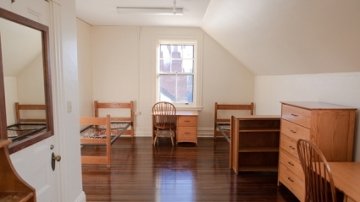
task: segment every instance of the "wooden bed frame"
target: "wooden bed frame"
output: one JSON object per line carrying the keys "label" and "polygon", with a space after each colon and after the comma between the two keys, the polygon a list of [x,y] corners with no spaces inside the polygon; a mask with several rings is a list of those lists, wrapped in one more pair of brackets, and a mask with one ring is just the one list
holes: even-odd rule
{"label": "wooden bed frame", "polygon": [[42,110],[46,111],[46,105],[44,104],[19,104],[17,101],[15,104],[15,118],[16,123],[46,123],[46,117],[45,119],[21,118],[21,111],[30,110],[34,110],[32,111],[38,110]]}
{"label": "wooden bed frame", "polygon": [[224,110],[229,111],[236,111],[241,110],[250,112],[250,116],[254,114],[254,103],[252,102],[249,104],[220,104],[216,102],[215,101],[214,126],[214,138],[221,137],[225,137],[230,143],[230,122],[231,116],[225,118],[219,116],[219,112]]}
{"label": "wooden bed frame", "polygon": [[95,117],[99,117],[101,116],[100,111],[101,109],[106,110],[112,109],[116,110],[120,110],[125,111],[123,110],[128,110],[127,114],[129,115],[127,116],[117,117],[110,114],[111,116],[111,123],[129,123],[130,127],[128,127],[128,129],[124,131],[122,131],[122,135],[129,135],[133,137],[135,136],[135,116],[134,101],[126,102],[122,103],[118,102],[102,102],[94,101],[94,111]]}
{"label": "wooden bed frame", "polygon": [[88,130],[89,126],[94,128],[96,130],[102,130],[103,132],[104,137],[98,138],[91,136],[81,135],[80,141],[82,145],[102,145],[106,147],[106,151],[105,155],[98,156],[84,155],[81,156],[81,160],[82,164],[100,164],[105,165],[110,168],[111,162],[111,139],[110,120],[110,116],[108,115],[105,117],[81,117],[80,120],[80,126],[86,128],[81,131],[83,132],[87,130]]}
{"label": "wooden bed frame", "polygon": [[44,130],[48,127],[47,126],[46,118],[25,118],[23,117],[21,112],[24,111],[45,111],[46,113],[46,105],[42,104],[19,104],[17,101],[15,104],[15,123],[7,126],[7,132],[8,138],[12,141],[18,141],[27,137],[30,135],[32,135]]}

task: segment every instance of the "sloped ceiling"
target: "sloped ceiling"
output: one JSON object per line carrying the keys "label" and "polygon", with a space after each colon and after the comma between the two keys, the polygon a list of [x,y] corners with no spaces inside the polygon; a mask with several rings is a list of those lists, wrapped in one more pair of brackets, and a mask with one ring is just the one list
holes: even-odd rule
{"label": "sloped ceiling", "polygon": [[16,76],[33,61],[37,57],[41,54],[42,49],[41,32],[8,20],[0,18],[1,42],[1,47],[3,62],[3,71],[5,76]]}
{"label": "sloped ceiling", "polygon": [[203,19],[202,28],[227,49],[247,67],[258,75],[295,74],[311,73],[344,72],[360,71],[360,0],[313,0],[309,1],[299,0],[212,0]]}
{"label": "sloped ceiling", "polygon": [[349,72],[360,71],[360,0],[177,0],[177,7],[184,7],[184,16],[178,16],[121,15],[115,11],[117,6],[169,7],[173,4],[174,0],[76,0],[77,14],[79,18],[93,25],[125,25],[148,26],[199,26],[223,46],[243,64],[257,75],[300,74],[342,72]]}

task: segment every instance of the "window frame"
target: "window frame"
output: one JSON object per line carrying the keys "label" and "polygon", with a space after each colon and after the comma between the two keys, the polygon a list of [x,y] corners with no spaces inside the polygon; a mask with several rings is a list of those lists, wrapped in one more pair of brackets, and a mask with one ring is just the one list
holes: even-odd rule
{"label": "window frame", "polygon": [[[199,74],[198,52],[198,41],[196,40],[159,40],[157,45],[156,48],[156,81],[156,102],[161,101],[160,98],[160,75],[192,75],[193,77],[193,96],[192,94],[193,99],[192,103],[187,103],[171,102],[178,108],[198,108],[199,104],[199,98],[198,94],[199,90],[199,77],[198,72]],[[160,46],[163,45],[180,45],[178,46],[186,45],[190,45],[194,47],[193,54],[193,73],[185,73],[180,72],[176,73],[161,73],[159,72],[160,68]]]}

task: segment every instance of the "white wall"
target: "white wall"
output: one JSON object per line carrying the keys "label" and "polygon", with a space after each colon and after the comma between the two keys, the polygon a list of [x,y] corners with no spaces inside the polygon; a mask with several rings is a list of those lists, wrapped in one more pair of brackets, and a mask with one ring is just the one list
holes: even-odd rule
{"label": "white wall", "polygon": [[45,104],[44,83],[42,56],[40,53],[35,59],[24,68],[19,73],[17,76],[18,98],[20,103],[29,104]]}
{"label": "white wall", "polygon": [[78,79],[82,82],[79,82],[79,103],[81,103],[79,107],[80,109],[80,114],[84,116],[89,116],[93,115],[92,105],[93,101],[93,87],[92,89],[93,82],[92,78],[93,76],[93,72],[91,62],[91,46],[90,42],[91,38],[90,33],[91,26],[85,22],[77,19],[77,44],[78,50],[77,54],[78,58]]}
{"label": "white wall", "polygon": [[[198,40],[198,57],[199,67],[202,73],[202,81],[200,84],[201,90],[202,110],[199,119],[199,130],[202,135],[212,135],[213,125],[213,110],[215,101],[229,103],[250,102],[253,100],[254,78],[253,74],[246,69],[241,63],[215,41],[199,28],[161,27],[114,26],[88,26],[85,30],[80,22],[78,22],[78,38],[85,37],[89,34],[83,31],[89,32],[88,28],[90,28],[90,45],[82,44],[77,45],[82,46],[91,47],[91,56],[88,63],[92,65],[93,79],[93,99],[104,101],[123,101],[136,100],[137,120],[136,136],[151,136],[151,108],[155,101],[155,78],[156,56],[156,45],[160,39],[174,40],[179,39]],[[87,78],[79,77],[80,83],[87,82]],[[86,98],[79,98],[84,102],[89,102],[90,96]],[[86,60],[86,57],[79,57],[79,64],[82,64],[81,60]],[[80,106],[88,106],[88,103],[80,103]],[[84,47],[79,47],[79,51],[84,50]]]}
{"label": "white wall", "polygon": [[[354,73],[338,73],[320,74],[298,75],[266,76],[257,76],[255,79],[255,94],[254,98],[257,105],[257,114],[269,114],[280,115],[280,101],[318,101],[350,106],[360,109],[360,72],[356,72]],[[360,161],[360,130],[359,125],[360,121],[357,115],[357,129],[355,141],[355,157],[356,161]]]}
{"label": "white wall", "polygon": [[18,101],[17,82],[17,81],[16,77],[4,77],[5,97],[6,111],[7,125],[11,125],[11,124],[15,123],[15,110],[14,103]]}

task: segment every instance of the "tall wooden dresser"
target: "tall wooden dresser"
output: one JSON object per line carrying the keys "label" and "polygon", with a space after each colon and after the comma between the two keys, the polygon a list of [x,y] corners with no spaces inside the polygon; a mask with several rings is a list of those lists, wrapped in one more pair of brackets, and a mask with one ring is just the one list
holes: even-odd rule
{"label": "tall wooden dresser", "polygon": [[303,171],[298,157],[296,145],[298,139],[304,139],[309,140],[316,144],[321,149],[328,161],[353,161],[353,151],[354,141],[356,108],[348,107],[325,103],[315,102],[283,102],[281,110],[281,124],[278,183],[286,186],[300,201],[304,201],[305,195],[305,183]]}

